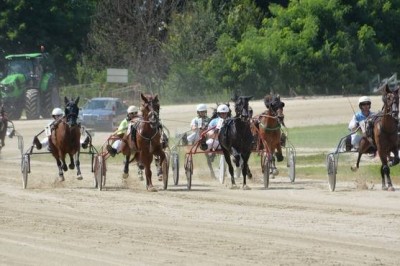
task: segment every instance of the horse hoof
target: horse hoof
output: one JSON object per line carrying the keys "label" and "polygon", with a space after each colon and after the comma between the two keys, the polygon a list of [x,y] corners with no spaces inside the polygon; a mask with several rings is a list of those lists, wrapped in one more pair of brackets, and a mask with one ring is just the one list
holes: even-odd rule
{"label": "horse hoof", "polygon": [[388,187],[384,186],[382,186],[382,190],[387,191],[388,189]]}
{"label": "horse hoof", "polygon": [[58,181],[63,182],[65,180],[64,176],[59,176],[58,179]]}
{"label": "horse hoof", "polygon": [[73,165],[69,165],[69,169],[72,170],[76,167]]}
{"label": "horse hoof", "polygon": [[230,187],[230,189],[238,189],[238,188],[236,184],[232,184]]}
{"label": "horse hoof", "polygon": [[272,173],[274,176],[280,175],[279,174],[279,170],[275,169],[274,169]]}
{"label": "horse hoof", "polygon": [[355,172],[359,169],[355,166],[351,166],[351,170],[354,172]]}
{"label": "horse hoof", "polygon": [[391,185],[388,189],[388,191],[395,191],[394,187],[392,186]]}
{"label": "horse hoof", "polygon": [[251,190],[251,188],[249,186],[245,185],[241,188],[244,190]]}
{"label": "horse hoof", "polygon": [[149,187],[146,189],[150,192],[158,192],[158,190],[153,186]]}
{"label": "horse hoof", "polygon": [[123,173],[122,176],[123,179],[127,179],[129,177],[129,173]]}
{"label": "horse hoof", "polygon": [[77,178],[77,180],[82,180],[83,179],[82,175],[78,175]]}

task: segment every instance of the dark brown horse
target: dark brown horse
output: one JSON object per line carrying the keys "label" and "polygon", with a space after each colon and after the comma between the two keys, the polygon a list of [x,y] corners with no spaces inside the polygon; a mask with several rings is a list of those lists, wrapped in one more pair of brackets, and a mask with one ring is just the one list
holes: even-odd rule
{"label": "dark brown horse", "polygon": [[235,103],[235,117],[231,118],[227,118],[219,133],[218,137],[224,156],[226,162],[227,162],[233,188],[236,187],[234,176],[234,171],[231,160],[231,155],[233,156],[236,167],[239,167],[241,160],[242,162],[243,189],[250,189],[246,184],[246,177],[249,170],[248,162],[251,152],[252,135],[250,127],[249,102],[252,96],[236,96],[232,99]]}
{"label": "dark brown horse", "polygon": [[79,112],[78,101],[79,103],[79,97],[70,100],[65,96],[65,116],[54,124],[49,141],[49,145],[52,155],[56,160],[59,171],[59,180],[64,182],[64,176],[63,172],[68,170],[65,160],[67,154],[70,158],[69,169],[77,168],[77,179],[82,180],[79,157],[80,153],[80,146],[81,128],[77,120]]}
{"label": "dark brown horse", "polygon": [[272,157],[273,165],[272,174],[277,176],[278,172],[275,166],[275,155],[278,162],[280,162],[284,159],[282,153],[281,140],[281,126],[283,123],[283,111],[284,103],[280,99],[280,95],[268,95],[264,97],[264,103],[268,110],[259,115],[258,118],[257,124],[259,131],[259,138],[262,146],[265,150],[268,155]]}
{"label": "dark brown horse", "polygon": [[[162,131],[160,126],[159,115],[160,105],[158,95],[141,94],[142,104],[141,106],[142,118],[137,121],[132,125],[129,133],[124,136],[121,145],[121,151],[126,156],[124,169],[124,173],[127,174],[129,167],[129,163],[135,160],[138,162],[140,168],[144,168],[146,179],[146,187],[148,191],[158,191],[152,184],[152,177],[151,164],[153,160],[153,156],[159,156],[160,160],[160,165],[162,165],[166,158],[161,141]],[[130,158],[133,153],[134,155],[131,160]]]}
{"label": "dark brown horse", "polygon": [[0,151],[5,145],[5,138],[7,131],[8,123],[8,119],[5,113],[4,106],[2,106],[0,112]]}
{"label": "dark brown horse", "polygon": [[[382,111],[373,116],[373,133],[372,138],[364,135],[360,142],[357,161],[355,165],[350,168],[354,171],[358,171],[360,159],[363,153],[370,152],[372,149],[377,151],[381,161],[381,169],[380,169],[382,181],[382,189],[391,191],[395,190],[392,184],[390,176],[390,170],[389,166],[393,166],[399,164],[398,147],[398,125],[399,103],[399,87],[392,91],[386,83],[380,89],[382,93],[383,106]],[[391,152],[394,156],[391,157]]]}

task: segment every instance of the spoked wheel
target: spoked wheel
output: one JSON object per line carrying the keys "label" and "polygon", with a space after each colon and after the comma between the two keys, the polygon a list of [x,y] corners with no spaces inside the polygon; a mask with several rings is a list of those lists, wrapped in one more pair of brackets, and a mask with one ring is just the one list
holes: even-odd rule
{"label": "spoked wheel", "polygon": [[30,159],[29,155],[23,155],[21,165],[22,179],[23,189],[26,189],[28,181],[28,175],[30,172]]}
{"label": "spoked wheel", "polygon": [[219,182],[222,184],[224,184],[226,171],[226,165],[224,155],[220,155],[219,171],[218,178]]}
{"label": "spoked wheel", "polygon": [[95,188],[98,188],[99,191],[101,191],[105,185],[106,181],[106,175],[105,160],[104,156],[100,155],[97,155],[95,158],[95,165],[94,172],[95,176],[94,180],[95,184]]}
{"label": "spoked wheel", "polygon": [[336,163],[335,158],[333,154],[329,154],[327,157],[327,162],[328,178],[328,182],[329,188],[332,192],[335,190],[336,182],[336,172],[337,174]]}
{"label": "spoked wheel", "polygon": [[288,161],[287,165],[289,169],[288,168],[288,173],[290,181],[293,183],[295,180],[295,163],[296,165],[295,158],[295,153],[293,149],[290,149],[288,157]]}
{"label": "spoked wheel", "polygon": [[163,163],[162,163],[163,181],[163,189],[166,190],[168,186],[168,181],[169,167],[169,163],[170,157],[169,152],[165,152],[166,156],[166,157]]}
{"label": "spoked wheel", "polygon": [[267,154],[263,154],[262,159],[262,168],[263,176],[264,188],[268,188],[269,186],[269,181],[271,166],[272,162],[268,155]]}
{"label": "spoked wheel", "polygon": [[179,179],[179,154],[174,152],[171,157],[172,157],[172,165],[173,177],[174,185],[178,185]]}
{"label": "spoked wheel", "polygon": [[188,155],[186,155],[185,164],[185,171],[187,179],[187,187],[189,191],[191,188],[192,178],[193,170],[193,166],[192,155],[190,154]]}

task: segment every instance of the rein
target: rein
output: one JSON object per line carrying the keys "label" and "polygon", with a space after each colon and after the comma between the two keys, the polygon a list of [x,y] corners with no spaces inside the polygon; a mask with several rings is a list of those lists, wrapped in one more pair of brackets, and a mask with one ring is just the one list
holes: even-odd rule
{"label": "rein", "polygon": [[[259,124],[261,128],[265,131],[273,131],[280,130],[281,126],[281,125],[279,122],[277,126],[272,128],[265,125],[260,121],[260,124]],[[260,117],[271,118],[277,120],[278,122],[279,118],[278,116],[263,115],[258,116]]]}

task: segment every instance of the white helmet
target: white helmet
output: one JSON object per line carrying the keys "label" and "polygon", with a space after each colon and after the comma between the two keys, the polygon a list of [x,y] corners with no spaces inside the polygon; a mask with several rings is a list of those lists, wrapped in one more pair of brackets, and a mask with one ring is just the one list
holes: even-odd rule
{"label": "white helmet", "polygon": [[206,104],[199,104],[196,109],[197,109],[198,112],[207,111],[207,107]]}
{"label": "white helmet", "polygon": [[367,96],[364,96],[360,97],[358,102],[359,104],[364,103],[366,102],[371,103],[371,101],[369,97]]}
{"label": "white helmet", "polygon": [[360,110],[363,103],[367,103],[367,104],[371,105],[371,101],[369,97],[367,96],[362,96],[361,98],[360,96],[358,103],[359,101],[359,106]]}
{"label": "white helmet", "polygon": [[138,111],[138,107],[137,107],[133,105],[131,106],[129,106],[127,110],[128,115],[130,113],[137,113]]}
{"label": "white helmet", "polygon": [[62,109],[58,108],[54,108],[52,111],[52,116],[57,116],[64,115],[64,111],[63,113]]}
{"label": "white helmet", "polygon": [[222,104],[220,105],[219,105],[217,109],[217,113],[228,113],[229,111],[229,107],[227,105],[223,104]]}

